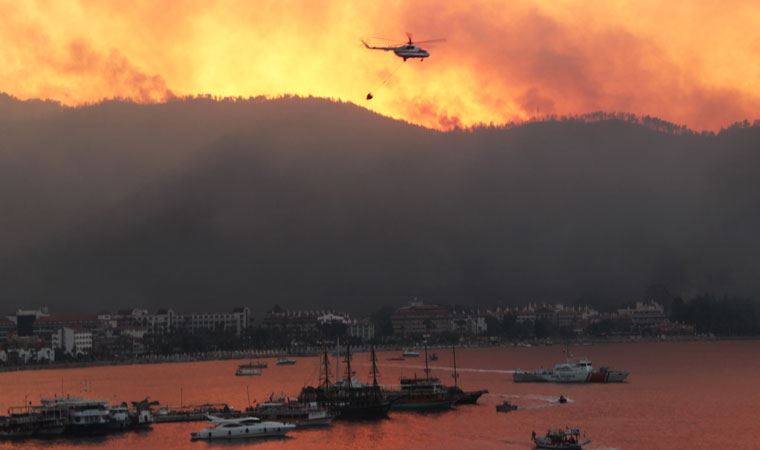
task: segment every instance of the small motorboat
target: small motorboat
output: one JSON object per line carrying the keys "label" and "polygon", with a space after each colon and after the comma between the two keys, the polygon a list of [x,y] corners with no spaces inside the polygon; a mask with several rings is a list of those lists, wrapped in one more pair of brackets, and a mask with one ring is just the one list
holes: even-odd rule
{"label": "small motorboat", "polygon": [[276,361],[276,365],[281,365],[279,366],[286,365],[294,365],[296,364],[296,360],[288,358],[281,358]]}
{"label": "small motorboat", "polygon": [[251,367],[247,367],[244,365],[240,365],[237,369],[235,373],[236,376],[260,376],[262,375],[262,371],[260,369]]}
{"label": "small motorboat", "polygon": [[502,404],[496,406],[496,411],[499,412],[508,412],[513,411],[518,409],[518,407],[510,402],[505,400]]}
{"label": "small motorboat", "polygon": [[281,422],[267,421],[262,422],[260,419],[253,417],[247,417],[227,419],[211,416],[207,416],[213,425],[200,431],[191,433],[191,440],[217,440],[240,439],[258,438],[279,437],[284,437],[288,432],[296,427],[295,425]]}
{"label": "small motorboat", "polygon": [[579,429],[564,428],[564,429],[548,430],[545,436],[537,436],[535,432],[532,433],[532,439],[537,449],[558,450],[583,450],[583,446],[588,444],[592,441],[588,440],[581,442],[581,433]]}
{"label": "small motorboat", "polygon": [[568,399],[562,395],[561,394],[558,400],[558,403],[563,404],[567,403],[568,401]]}

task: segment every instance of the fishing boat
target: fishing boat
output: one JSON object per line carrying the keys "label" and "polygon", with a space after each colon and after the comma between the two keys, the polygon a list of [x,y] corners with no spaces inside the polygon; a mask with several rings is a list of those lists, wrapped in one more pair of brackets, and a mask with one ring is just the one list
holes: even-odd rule
{"label": "fishing boat", "polygon": [[298,400],[303,403],[313,403],[321,407],[326,408],[340,420],[369,420],[385,418],[391,406],[391,402],[378,382],[377,377],[378,372],[374,347],[371,348],[371,363],[372,383],[368,385],[360,383],[354,379],[351,367],[351,357],[350,346],[347,345],[344,360],[346,367],[346,375],[342,381],[333,383],[330,379],[329,357],[326,348],[323,354],[320,370],[320,384],[316,386],[310,386],[304,387],[299,395]]}
{"label": "fishing boat", "polygon": [[518,409],[518,407],[510,402],[505,400],[502,404],[496,406],[496,411],[499,412],[508,412],[513,411]]}
{"label": "fishing boat", "polygon": [[197,432],[191,433],[191,440],[221,440],[278,437],[284,437],[291,430],[295,428],[295,425],[281,422],[267,421],[262,421],[258,418],[254,417],[247,417],[227,419],[209,416],[212,426],[203,429]]}
{"label": "fishing boat", "polygon": [[558,450],[583,450],[583,446],[589,444],[592,440],[581,441],[581,433],[579,429],[564,428],[564,429],[548,430],[545,436],[537,436],[535,432],[532,433],[532,439],[537,449]]}
{"label": "fishing boat", "polygon": [[288,358],[281,358],[276,360],[276,365],[282,366],[283,365],[294,365],[296,364],[296,360]]}

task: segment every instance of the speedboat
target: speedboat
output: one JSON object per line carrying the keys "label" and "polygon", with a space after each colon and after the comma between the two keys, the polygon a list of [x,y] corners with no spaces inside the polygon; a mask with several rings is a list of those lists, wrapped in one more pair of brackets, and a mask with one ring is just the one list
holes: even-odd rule
{"label": "speedboat", "polygon": [[558,403],[563,404],[567,403],[568,402],[567,398],[563,395],[560,395],[559,400],[558,398]]}
{"label": "speedboat", "polygon": [[512,404],[508,401],[505,400],[502,404],[496,406],[496,411],[499,412],[508,412],[513,411],[518,409],[517,405]]}
{"label": "speedboat", "polygon": [[588,440],[581,442],[581,433],[579,429],[573,429],[568,428],[564,429],[548,430],[545,436],[537,436],[535,432],[532,433],[532,439],[537,449],[558,450],[583,450],[583,446],[588,444],[592,441]]}
{"label": "speedboat", "polygon": [[212,416],[208,416],[213,425],[200,431],[191,433],[191,440],[212,440],[235,439],[260,438],[273,437],[283,437],[291,430],[295,428],[295,425],[281,422],[267,421],[263,421],[254,417],[248,417],[229,419],[225,419]]}
{"label": "speedboat", "polygon": [[242,365],[237,368],[235,375],[238,376],[261,376],[262,372],[260,369],[248,366],[249,365]]}
{"label": "speedboat", "polygon": [[276,361],[276,365],[294,365],[296,364],[296,360],[288,358],[281,358]]}

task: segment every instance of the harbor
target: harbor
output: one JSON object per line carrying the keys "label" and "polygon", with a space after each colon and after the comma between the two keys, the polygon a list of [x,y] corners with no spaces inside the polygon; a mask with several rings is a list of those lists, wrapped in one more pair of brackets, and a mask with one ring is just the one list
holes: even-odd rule
{"label": "harbor", "polygon": [[[548,429],[579,428],[593,443],[590,448],[654,449],[661,439],[655,432],[637,432],[642,446],[631,445],[627,432],[614,425],[637,413],[643,425],[654,430],[676,427],[657,412],[667,405],[656,402],[664,390],[676,389],[681,383],[678,374],[725,354],[746,354],[751,343],[716,343],[630,344],[623,346],[594,346],[572,349],[592,361],[630,370],[628,382],[603,385],[594,384],[516,383],[511,378],[517,367],[551,366],[565,359],[560,347],[514,347],[506,349],[456,349],[458,384],[463,391],[486,389],[474,405],[459,404],[444,410],[389,409],[386,418],[368,421],[341,420],[336,417],[323,424],[286,429],[287,439],[268,438],[260,442],[256,437],[235,439],[234,446],[256,445],[260,448],[307,449],[328,441],[335,442],[334,448],[419,448],[425,446],[448,449],[465,448],[476,438],[480,448],[532,448],[531,431],[544,438]],[[239,377],[234,374],[240,365],[249,364],[249,359],[156,365],[107,367],[34,372],[0,374],[0,382],[9,387],[0,400],[2,412],[25,401],[40,404],[38,399],[60,397],[61,385],[71,396],[107,401],[109,410],[126,403],[147,401],[155,421],[144,430],[107,431],[90,436],[64,434],[56,437],[29,437],[0,441],[0,448],[68,448],[73,443],[95,442],[115,449],[140,448],[201,448],[204,438],[192,443],[191,434],[219,426],[203,416],[194,421],[158,422],[158,410],[175,412],[213,405],[220,420],[260,416],[260,422],[287,423],[285,415],[308,419],[310,413],[296,400],[303,387],[320,383],[320,357],[291,357],[298,362],[291,366],[276,366],[274,358],[261,358],[268,366],[259,377]],[[420,356],[400,361],[388,361],[400,355],[400,351],[381,352],[376,355],[378,384],[386,391],[401,391],[401,379],[425,379],[424,347],[419,348]],[[439,360],[429,366],[431,378],[437,378],[443,386],[454,387],[454,358],[451,349],[436,349]],[[371,353],[352,351],[351,368],[356,382],[372,385]],[[692,380],[704,395],[702,400],[721,405],[714,376]],[[330,383],[336,383],[336,368],[343,379],[346,371],[344,349],[339,356],[329,352]],[[686,390],[671,400],[682,407],[690,407],[697,416],[705,413]],[[518,408],[505,414],[495,409],[506,400]],[[466,423],[466,430],[452,434],[448,432]],[[753,365],[745,370],[760,375],[760,368]],[[664,356],[651,358],[654,345]],[[726,419],[741,421],[738,410]],[[736,378],[731,384],[741,388],[742,382]],[[735,427],[726,420],[721,426]],[[566,403],[559,403],[560,396],[566,397]]]}

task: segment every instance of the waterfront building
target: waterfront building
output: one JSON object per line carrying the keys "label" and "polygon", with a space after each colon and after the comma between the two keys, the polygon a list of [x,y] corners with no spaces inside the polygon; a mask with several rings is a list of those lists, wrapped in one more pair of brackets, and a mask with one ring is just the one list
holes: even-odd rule
{"label": "waterfront building", "polygon": [[68,327],[64,327],[59,329],[51,335],[51,347],[54,349],[61,349],[66,354],[74,356],[87,355],[91,354],[93,349],[93,333],[90,331],[73,329]]}
{"label": "waterfront building", "polygon": [[366,319],[361,319],[357,320],[352,320],[348,327],[348,335],[361,341],[365,341],[365,342],[373,340],[375,337],[375,326],[370,320]]}
{"label": "waterfront building", "polygon": [[406,336],[428,334],[438,334],[452,331],[451,318],[451,314],[448,308],[437,305],[425,304],[421,302],[415,301],[408,305],[398,309],[391,315],[391,322],[394,335],[402,336]]}
{"label": "waterfront building", "polygon": [[182,315],[178,320],[181,325],[182,329],[192,334],[205,331],[217,331],[222,330],[234,332],[236,336],[240,336],[249,327],[251,319],[250,309],[246,307],[239,307],[228,313],[195,313]]}
{"label": "waterfront building", "polygon": [[656,302],[636,302],[634,306],[625,308],[618,309],[617,314],[617,318],[624,320],[630,320],[634,325],[646,327],[651,327],[660,325],[668,321],[663,306]]}

